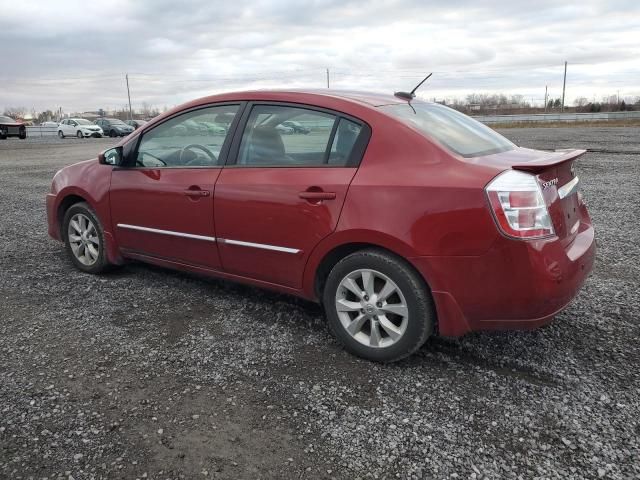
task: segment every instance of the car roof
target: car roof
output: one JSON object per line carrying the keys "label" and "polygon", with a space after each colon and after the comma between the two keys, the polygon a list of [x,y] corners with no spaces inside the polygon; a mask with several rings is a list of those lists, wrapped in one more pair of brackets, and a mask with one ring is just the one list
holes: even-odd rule
{"label": "car roof", "polygon": [[217,103],[254,101],[263,102],[278,102],[311,105],[341,111],[362,118],[363,110],[375,110],[378,106],[398,104],[407,104],[409,100],[389,94],[349,90],[321,89],[310,89],[266,90],[253,90],[229,92],[198,98],[178,106],[156,117],[147,124],[144,128],[151,128],[165,119],[189,109]]}
{"label": "car roof", "polygon": [[302,89],[280,90],[279,89],[269,90],[254,90],[230,92],[210,96],[197,99],[187,104],[190,105],[219,102],[222,101],[281,101],[302,102],[311,104],[318,103],[323,103],[328,99],[337,99],[374,107],[391,104],[398,104],[407,103],[407,100],[389,94],[349,90],[317,89]]}

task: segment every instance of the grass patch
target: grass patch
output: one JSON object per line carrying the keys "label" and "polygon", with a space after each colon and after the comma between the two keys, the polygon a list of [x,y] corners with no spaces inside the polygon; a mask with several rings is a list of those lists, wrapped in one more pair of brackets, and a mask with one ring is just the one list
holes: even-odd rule
{"label": "grass patch", "polygon": [[564,121],[553,121],[545,122],[529,121],[500,123],[494,123],[488,124],[491,128],[496,129],[525,128],[550,128],[565,127],[569,128],[584,127],[636,127],[640,126],[640,119],[630,119],[626,120],[611,120],[607,121],[603,120],[593,121],[578,121],[574,122]]}

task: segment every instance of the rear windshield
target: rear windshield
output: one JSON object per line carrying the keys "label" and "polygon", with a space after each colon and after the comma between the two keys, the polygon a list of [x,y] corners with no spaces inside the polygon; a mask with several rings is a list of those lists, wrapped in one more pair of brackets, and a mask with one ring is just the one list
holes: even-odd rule
{"label": "rear windshield", "polygon": [[412,126],[460,156],[467,157],[473,157],[502,152],[514,149],[515,145],[504,137],[488,127],[466,115],[448,107],[434,103],[413,102],[409,104],[396,104],[381,106],[380,108],[407,124]]}

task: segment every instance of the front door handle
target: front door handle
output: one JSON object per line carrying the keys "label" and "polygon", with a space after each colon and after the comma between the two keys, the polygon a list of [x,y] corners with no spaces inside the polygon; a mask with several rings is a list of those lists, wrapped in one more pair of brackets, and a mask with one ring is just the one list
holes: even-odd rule
{"label": "front door handle", "polygon": [[208,190],[192,189],[188,189],[183,192],[183,193],[188,196],[193,197],[205,197],[210,195],[210,193]]}
{"label": "front door handle", "polygon": [[336,192],[310,191],[305,191],[299,193],[299,198],[312,201],[331,200],[336,199]]}

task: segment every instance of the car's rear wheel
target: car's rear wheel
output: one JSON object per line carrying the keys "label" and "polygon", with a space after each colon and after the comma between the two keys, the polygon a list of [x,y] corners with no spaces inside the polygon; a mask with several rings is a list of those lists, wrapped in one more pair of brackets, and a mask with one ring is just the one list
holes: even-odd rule
{"label": "car's rear wheel", "polygon": [[2,128],[0,128],[0,140],[4,140],[7,139],[8,135],[6,130]]}
{"label": "car's rear wheel", "polygon": [[73,204],[66,212],[63,221],[63,231],[67,251],[74,265],[79,269],[88,273],[97,274],[107,269],[109,265],[105,252],[103,230],[99,220],[88,204],[84,202]]}
{"label": "car's rear wheel", "polygon": [[19,136],[17,137],[22,140],[27,138],[27,133],[25,128],[22,128],[19,132]]}
{"label": "car's rear wheel", "polygon": [[116,134],[115,130],[110,130],[109,136],[113,138],[113,137],[117,137],[117,132]]}
{"label": "car's rear wheel", "polygon": [[381,250],[362,250],[349,255],[336,264],[329,274],[323,293],[323,302],[330,327],[346,350],[358,356],[371,360],[385,362],[397,361],[413,353],[423,345],[434,329],[435,315],[431,296],[425,282],[406,262]]}
{"label": "car's rear wheel", "polygon": [[64,135],[61,129],[60,131],[59,129],[58,134],[59,138],[63,139],[64,137]]}
{"label": "car's rear wheel", "polygon": [[81,131],[79,129],[77,132],[77,138],[83,138],[83,135]]}

